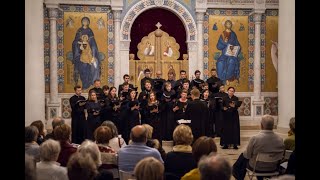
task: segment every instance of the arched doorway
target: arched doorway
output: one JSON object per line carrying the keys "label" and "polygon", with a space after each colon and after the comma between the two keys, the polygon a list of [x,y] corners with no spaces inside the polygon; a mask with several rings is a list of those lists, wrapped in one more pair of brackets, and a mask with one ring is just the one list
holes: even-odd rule
{"label": "arched doorway", "polygon": [[[130,47],[130,51],[129,74],[132,79],[131,80],[136,86],[140,87],[141,74],[145,68],[149,68],[151,71],[151,77],[154,78],[156,70],[162,70],[162,78],[168,79],[167,73],[169,68],[173,68],[177,75],[181,69],[188,71],[189,67],[188,68],[187,54],[186,31],[184,26],[180,19],[172,12],[162,8],[154,8],[145,11],[138,16],[132,25],[130,36],[131,38]],[[174,47],[173,43],[175,43],[177,52],[175,57],[171,54],[168,56],[163,56],[162,53],[168,49],[165,45],[165,42],[169,42],[171,40],[173,41],[172,46],[173,49]],[[149,57],[144,56],[142,51],[146,48],[146,43],[150,43],[150,41],[156,51],[161,51],[162,54],[153,53],[147,56]],[[153,32],[158,32],[159,30],[162,32],[161,37],[156,37]],[[141,48],[139,52],[138,46]],[[158,41],[157,43],[154,41]]]}
{"label": "arched doorway", "polygon": [[131,7],[124,17],[121,24],[120,31],[120,40],[119,44],[120,48],[118,53],[115,53],[115,59],[119,58],[120,59],[115,66],[115,83],[116,87],[122,80],[121,75],[125,74],[129,74],[129,54],[131,39],[131,30],[134,23],[137,18],[144,12],[150,9],[161,8],[170,11],[178,17],[182,23],[185,29],[186,37],[185,41],[187,45],[188,63],[188,68],[190,77],[197,68],[197,46],[198,42],[197,31],[197,27],[194,19],[188,10],[182,5],[177,1],[158,1],[148,0],[146,1],[140,1]]}

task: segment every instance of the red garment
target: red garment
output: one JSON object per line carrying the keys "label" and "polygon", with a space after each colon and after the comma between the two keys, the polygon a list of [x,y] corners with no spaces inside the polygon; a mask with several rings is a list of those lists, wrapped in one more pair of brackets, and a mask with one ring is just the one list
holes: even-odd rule
{"label": "red garment", "polygon": [[66,141],[62,142],[60,142],[61,148],[61,149],[57,162],[60,163],[61,166],[66,167],[69,159],[71,155],[77,151],[77,147],[73,145]]}

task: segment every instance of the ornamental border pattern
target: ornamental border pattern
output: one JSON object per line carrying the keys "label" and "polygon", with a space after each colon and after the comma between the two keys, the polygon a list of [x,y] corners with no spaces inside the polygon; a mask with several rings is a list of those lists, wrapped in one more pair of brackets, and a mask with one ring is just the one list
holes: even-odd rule
{"label": "ornamental border pattern", "polygon": [[[179,14],[181,18],[183,18],[186,23],[187,31],[189,31],[189,35],[188,40],[192,41],[196,41],[196,30],[195,23],[193,20],[193,18],[187,9],[177,1],[173,0],[164,0],[163,5],[160,7],[163,7],[174,10]],[[129,38],[129,30],[130,26],[133,22],[134,17],[138,15],[142,10],[151,7],[155,7],[157,6],[154,1],[155,0],[143,0],[139,2],[138,2],[133,6],[133,10],[127,12],[128,16],[125,16],[123,20],[124,22],[123,26],[121,30],[121,35],[123,40],[128,40]]]}

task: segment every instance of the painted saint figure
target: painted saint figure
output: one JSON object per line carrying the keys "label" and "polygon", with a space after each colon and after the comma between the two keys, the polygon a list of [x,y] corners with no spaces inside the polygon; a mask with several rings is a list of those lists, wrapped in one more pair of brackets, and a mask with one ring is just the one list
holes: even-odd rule
{"label": "painted saint figure", "polygon": [[154,46],[152,45],[151,44],[149,41],[147,41],[145,50],[144,51],[144,55],[149,56],[153,56],[154,54]]}
{"label": "painted saint figure", "polygon": [[166,45],[165,51],[164,51],[163,55],[168,57],[172,57],[173,53],[173,51],[170,45],[169,41],[166,41],[165,45]]}
{"label": "painted saint figure", "polygon": [[240,45],[236,35],[234,31],[232,31],[232,23],[230,20],[226,20],[224,24],[225,28],[223,32],[220,36],[217,45],[217,49],[222,51],[222,52],[216,63],[216,67],[218,75],[218,76],[223,82],[223,84],[225,84],[229,85],[230,82],[235,80],[238,84],[239,80],[240,74],[240,61],[238,57],[241,51]]}
{"label": "painted saint figure", "polygon": [[73,58],[74,70],[74,78],[76,85],[78,83],[79,74],[82,82],[83,89],[87,89],[93,84],[94,80],[100,78],[100,66],[99,53],[97,45],[94,36],[93,32],[89,26],[91,20],[87,17],[83,17],[81,21],[82,26],[78,29],[72,45]]}

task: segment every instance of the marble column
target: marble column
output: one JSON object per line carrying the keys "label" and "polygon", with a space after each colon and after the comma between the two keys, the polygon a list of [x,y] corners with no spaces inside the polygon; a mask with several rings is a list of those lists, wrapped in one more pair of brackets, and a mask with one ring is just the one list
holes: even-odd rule
{"label": "marble column", "polygon": [[[129,74],[129,54],[130,40],[121,40],[120,43],[120,57],[121,67],[118,67],[122,70],[120,71],[122,76],[125,74]],[[120,79],[119,82],[121,82]],[[122,78],[121,76],[120,78]],[[120,38],[120,35],[119,36]]]}
{"label": "marble column", "polygon": [[278,100],[279,104],[278,109],[278,127],[283,128],[288,128],[290,118],[295,116],[295,2],[288,0],[280,0],[279,3],[278,39]]}
{"label": "marble column", "polygon": [[254,119],[255,119],[262,116],[264,113],[264,97],[261,96],[261,48],[260,50],[261,44],[261,20],[262,14],[260,13],[256,13],[254,14],[255,32],[255,36],[254,55],[254,96],[250,99],[252,99],[252,113]]}
{"label": "marble column", "polygon": [[[121,10],[113,10],[114,24],[115,28],[114,29],[115,45],[114,62],[114,86],[118,88],[119,84],[123,81],[122,80],[121,76],[123,75],[121,71],[121,70],[124,65],[123,66],[122,61],[120,58],[120,20]],[[127,61],[129,61],[129,56],[128,54]]]}
{"label": "marble column", "polygon": [[[196,12],[197,23],[198,41],[198,58],[197,56],[198,70],[202,71],[201,72],[201,74],[200,78],[203,79],[204,70],[203,65],[204,65],[203,58],[203,26],[204,12]],[[195,71],[191,72],[194,73],[194,72]]]}
{"label": "marble column", "polygon": [[196,71],[198,67],[197,60],[198,57],[197,56],[198,47],[197,49],[198,42],[192,42],[194,41],[190,42],[191,41],[187,42],[188,46],[189,66],[189,75],[188,77],[191,81],[192,76],[194,76],[195,69]]}
{"label": "marble column", "polygon": [[26,126],[30,125],[32,121],[39,120],[45,121],[45,89],[44,66],[44,55],[43,51],[44,47],[43,22],[44,15],[43,14],[43,0],[25,0],[25,124]]}
{"label": "marble column", "polygon": [[58,98],[58,84],[57,63],[57,56],[58,58],[57,51],[57,28],[58,6],[56,5],[47,5],[47,8],[49,8],[50,31],[50,97],[49,101],[47,105],[48,109],[47,110],[47,120],[51,119],[58,116],[59,112],[59,106],[60,106]]}

